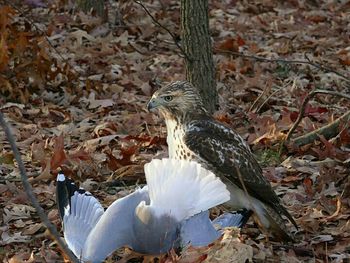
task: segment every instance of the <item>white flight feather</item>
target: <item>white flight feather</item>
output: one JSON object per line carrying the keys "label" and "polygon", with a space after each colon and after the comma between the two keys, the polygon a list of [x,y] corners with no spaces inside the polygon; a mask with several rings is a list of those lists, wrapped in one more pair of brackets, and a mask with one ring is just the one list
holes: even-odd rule
{"label": "white flight feather", "polygon": [[64,232],[64,236],[67,243],[69,247],[78,258],[80,258],[86,240],[89,234],[96,224],[104,212],[104,209],[96,198],[92,196],[87,192],[83,194],[75,192],[71,199],[71,208],[69,212],[69,208],[65,210],[65,214],[63,220]]}
{"label": "white flight feather", "polygon": [[[166,214],[173,216],[179,221],[186,219],[194,215],[225,202],[230,199],[230,194],[223,182],[211,172],[205,169],[199,164],[193,161],[180,160],[174,159],[165,159],[159,160],[155,159],[145,165],[145,173],[149,192],[150,202],[149,209],[153,211],[157,217]],[[146,206],[144,203],[140,206]]]}

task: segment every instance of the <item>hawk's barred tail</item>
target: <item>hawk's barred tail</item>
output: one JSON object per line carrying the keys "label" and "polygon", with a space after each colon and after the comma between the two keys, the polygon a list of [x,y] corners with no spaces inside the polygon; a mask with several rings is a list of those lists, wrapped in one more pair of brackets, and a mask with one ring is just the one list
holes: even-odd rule
{"label": "hawk's barred tail", "polygon": [[56,193],[56,197],[60,216],[62,220],[64,236],[69,247],[76,256],[80,258],[87,237],[104,212],[104,210],[96,198],[95,198],[88,192],[76,186],[73,181],[67,178],[62,174],[58,174],[57,178]]}
{"label": "hawk's barred tail", "polygon": [[279,213],[278,213],[272,208],[266,205],[265,204],[266,213],[265,215],[269,222],[269,227],[266,229],[271,232],[273,236],[279,240],[287,242],[294,242],[295,240],[294,236],[292,235],[285,224],[284,220]]}
{"label": "hawk's barred tail", "polygon": [[197,163],[192,161],[169,159],[164,159],[160,160],[155,160],[145,165],[145,171],[147,183],[149,188],[150,204],[158,215],[171,212],[179,221],[199,213],[217,205],[224,203],[230,199],[230,194],[225,185],[220,179]]}

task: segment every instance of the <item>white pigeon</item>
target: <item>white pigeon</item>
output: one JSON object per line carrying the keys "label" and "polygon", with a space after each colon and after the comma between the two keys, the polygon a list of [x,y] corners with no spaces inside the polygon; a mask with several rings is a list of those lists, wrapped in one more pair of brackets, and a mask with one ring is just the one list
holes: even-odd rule
{"label": "white pigeon", "polygon": [[145,165],[145,172],[147,185],[126,196],[115,201],[105,211],[97,199],[88,192],[76,186],[72,181],[60,173],[57,178],[57,202],[63,226],[64,237],[69,247],[76,256],[84,262],[101,262],[118,248],[128,247],[139,253],[154,255],[159,255],[167,252],[173,248],[190,244],[194,246],[204,246],[214,241],[220,236],[220,232],[215,229],[210,219],[207,210],[229,200],[230,194],[225,185],[220,179],[197,163],[192,161],[169,159],[155,159]]}

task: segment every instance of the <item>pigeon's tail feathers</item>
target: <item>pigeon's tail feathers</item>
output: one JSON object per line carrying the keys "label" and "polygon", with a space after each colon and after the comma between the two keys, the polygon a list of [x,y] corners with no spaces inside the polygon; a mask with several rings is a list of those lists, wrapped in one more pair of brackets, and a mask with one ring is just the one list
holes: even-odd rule
{"label": "pigeon's tail feathers", "polygon": [[56,195],[59,212],[62,220],[64,236],[68,246],[79,259],[82,255],[83,249],[86,240],[89,234],[104,212],[103,208],[96,198],[95,198],[88,192],[76,186],[73,181],[67,178],[63,174],[59,174],[57,178]]}
{"label": "pigeon's tail feathers", "polygon": [[145,171],[147,183],[149,191],[150,201],[150,205],[157,215],[169,214],[173,216],[179,221],[183,220],[217,205],[224,203],[230,199],[230,194],[225,185],[221,180],[212,173],[202,167],[198,163],[191,161],[171,159],[166,159],[158,160],[154,159],[149,163],[145,165]]}
{"label": "pigeon's tail feathers", "polygon": [[251,210],[243,209],[242,209],[235,212],[228,212],[221,215],[214,220],[213,219],[213,224],[219,228],[220,229],[222,229],[228,227],[233,227],[242,228],[246,223],[249,219],[253,212]]}

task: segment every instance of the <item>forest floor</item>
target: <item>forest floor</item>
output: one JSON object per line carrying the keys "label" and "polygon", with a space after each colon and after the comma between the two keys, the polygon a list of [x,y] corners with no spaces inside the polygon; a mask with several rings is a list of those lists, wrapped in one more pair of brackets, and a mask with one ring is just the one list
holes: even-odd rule
{"label": "forest floor", "polygon": [[[154,23],[138,3],[131,1],[119,1],[109,4],[108,21],[78,11],[65,1],[17,0],[0,3],[0,109],[12,127],[36,196],[53,223],[61,229],[55,198],[55,178],[59,168],[90,191],[106,206],[144,183],[143,164],[156,156],[167,156],[166,131],[163,119],[146,111],[146,103],[159,84],[184,79],[184,60],[169,33]],[[274,1],[270,0],[248,1],[227,0],[223,1],[210,1],[210,25],[213,43],[219,95],[219,108],[214,117],[238,131],[249,143],[264,169],[264,173],[300,227],[295,233],[298,242],[287,245],[265,240],[252,220],[241,230],[240,241],[253,249],[255,262],[350,262],[350,180],[349,173],[350,151],[349,120],[342,121],[330,137],[320,134],[309,143],[298,147],[295,139],[331,122],[349,111],[350,67],[350,3],[346,1]],[[0,158],[0,258],[2,262],[63,262],[62,256],[40,221],[22,188],[19,172],[9,145],[1,131]],[[180,31],[179,1],[168,0],[142,2],[158,22],[179,37]],[[316,88],[338,94],[314,94],[305,106],[301,121],[280,153],[280,146],[298,117],[303,101]],[[236,54],[239,53],[273,60],[261,60]],[[197,255],[191,262],[200,262],[201,257]],[[306,63],[293,63],[296,59]],[[116,254],[107,261],[113,262]]]}

